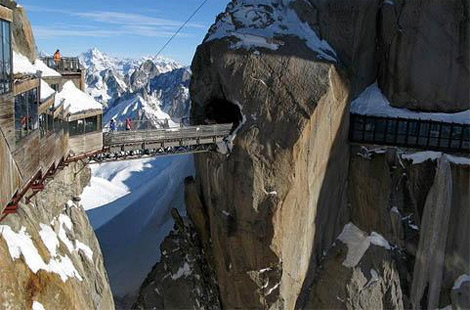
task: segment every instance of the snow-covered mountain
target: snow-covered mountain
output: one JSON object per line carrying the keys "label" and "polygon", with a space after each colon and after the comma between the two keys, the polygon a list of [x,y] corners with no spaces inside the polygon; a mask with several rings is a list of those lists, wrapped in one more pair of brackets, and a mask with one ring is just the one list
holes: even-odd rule
{"label": "snow-covered mountain", "polygon": [[173,60],[163,57],[144,57],[140,59],[121,59],[110,56],[94,48],[80,55],[80,62],[87,69],[85,79],[88,93],[106,107],[105,121],[114,118],[122,120],[128,117],[132,119],[149,120],[159,118],[179,118],[187,116],[189,112],[189,84],[190,72],[180,64]]}
{"label": "snow-covered mountain", "polygon": [[[184,178],[195,173],[192,155],[185,156],[147,159],[125,162],[109,163],[93,166],[91,182],[82,195],[83,203],[100,242],[103,252],[117,308],[129,308],[120,304],[133,303],[137,291],[155,262],[160,258],[159,245],[174,224],[169,211],[174,208],[184,211]],[[176,62],[166,58],[118,59],[107,55],[94,48],[80,56],[80,61],[87,70],[86,76],[87,92],[105,106],[104,120],[105,124],[112,118],[122,123],[126,118],[147,121],[143,125],[159,126],[159,119],[171,118],[176,121],[180,118],[188,116],[190,107],[189,86],[191,74],[189,70]]]}

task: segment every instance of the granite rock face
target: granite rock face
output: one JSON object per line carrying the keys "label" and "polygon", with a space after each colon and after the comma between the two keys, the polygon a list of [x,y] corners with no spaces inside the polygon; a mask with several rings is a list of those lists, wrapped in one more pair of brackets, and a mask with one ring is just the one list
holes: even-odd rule
{"label": "granite rock face", "polygon": [[[431,157],[426,161],[426,153],[403,155],[395,149],[380,149],[370,150],[356,147],[352,149],[349,177],[349,194],[351,221],[359,227],[369,233],[378,232],[394,246],[393,261],[400,276],[400,284],[405,308],[442,308],[450,304],[466,303],[464,294],[459,300],[453,288],[458,278],[469,273],[470,254],[468,225],[469,183],[469,160],[463,161],[444,155]],[[329,263],[327,258],[320,267],[324,270]],[[415,163],[412,158],[420,159]]]}
{"label": "granite rock face", "polygon": [[174,209],[172,213],[175,219],[175,225],[174,229],[161,245],[162,258],[154,267],[143,284],[139,292],[137,300],[132,309],[220,309],[220,305],[217,286],[213,274],[205,259],[200,242],[195,230],[190,221],[185,222]]}
{"label": "granite rock face", "polygon": [[469,1],[450,0],[448,1],[400,1],[384,2],[380,14],[381,28],[379,34],[381,58],[380,65],[379,84],[389,99],[393,106],[428,111],[454,112],[469,109],[470,105],[468,86],[470,82],[470,61],[469,48],[470,34]]}
{"label": "granite rock face", "polygon": [[17,214],[10,215],[0,223],[0,290],[0,304],[9,309],[29,309],[34,302],[39,302],[47,309],[115,309],[100,248],[94,232],[82,207],[71,199],[78,196],[89,181],[90,171],[77,164],[72,164],[61,172],[47,185],[45,190],[33,198],[29,204],[22,203]]}
{"label": "granite rock face", "polygon": [[229,308],[245,308],[294,307],[297,297],[310,281],[322,252],[333,242],[345,221],[346,199],[346,184],[348,164],[347,137],[348,117],[347,102],[349,94],[348,80],[330,64],[322,61],[296,37],[285,36],[282,47],[275,51],[249,52],[230,49],[231,42],[219,40],[207,42],[199,47],[192,65],[193,77],[191,87],[192,117],[219,122],[232,122],[242,125],[235,139],[235,147],[230,155],[209,154],[196,157],[197,181],[207,217],[211,246],[207,251],[213,256],[223,306]]}
{"label": "granite rock face", "polygon": [[441,1],[367,0],[354,1],[350,0],[309,0],[305,1],[290,1],[302,19],[333,47],[351,77],[352,93],[356,96],[363,88],[376,80],[393,106],[425,111],[454,112],[470,109],[470,101],[468,87],[470,83],[470,64],[469,47],[470,35],[469,2],[458,0]]}
{"label": "granite rock face", "polygon": [[[203,248],[205,259],[215,271],[223,308],[282,309],[306,308],[393,309],[447,306],[465,304],[466,296],[456,295],[468,284],[452,289],[457,278],[469,273],[468,234],[460,234],[470,226],[464,221],[468,197],[468,164],[462,165],[444,157],[439,165],[429,160],[415,164],[396,149],[370,150],[364,147],[351,147],[348,142],[349,118],[348,103],[376,79],[393,106],[428,111],[460,111],[468,108],[468,60],[462,52],[468,51],[468,12],[461,13],[469,4],[457,1],[443,2],[360,0],[277,0],[267,1],[246,0],[231,2],[224,13],[220,14],[197,51],[191,67],[191,117],[203,123],[234,123],[233,135],[226,144],[219,144],[219,153],[196,155],[196,179],[188,184],[185,192],[187,207]],[[357,226],[364,240],[379,238],[382,245],[371,244],[355,265],[344,265],[350,250],[338,237],[348,221]],[[435,243],[432,232],[438,232],[439,262],[420,260]],[[452,225],[436,227],[436,213],[445,216]],[[435,199],[446,202],[436,207]],[[438,80],[438,71],[447,79]],[[439,40],[447,44],[437,45]]]}
{"label": "granite rock face", "polygon": [[0,4],[9,8],[13,11],[13,20],[11,24],[12,38],[12,46],[13,50],[20,53],[28,58],[31,62],[35,61],[37,57],[36,50],[36,45],[31,25],[24,8],[18,5],[15,1],[9,0],[1,0]]}

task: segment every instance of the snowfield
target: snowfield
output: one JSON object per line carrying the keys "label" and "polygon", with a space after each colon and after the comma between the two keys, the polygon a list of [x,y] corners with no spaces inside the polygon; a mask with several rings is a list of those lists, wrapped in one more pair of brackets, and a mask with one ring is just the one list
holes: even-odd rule
{"label": "snowfield", "polygon": [[184,215],[184,178],[194,174],[193,155],[180,156],[166,157],[107,163],[99,165],[92,165],[92,178],[89,186],[85,188],[81,198],[90,220],[100,242],[114,295],[118,297],[132,296],[136,294],[138,289],[153,266],[160,258],[160,244],[173,227],[173,220],[170,213],[171,209],[176,208]]}

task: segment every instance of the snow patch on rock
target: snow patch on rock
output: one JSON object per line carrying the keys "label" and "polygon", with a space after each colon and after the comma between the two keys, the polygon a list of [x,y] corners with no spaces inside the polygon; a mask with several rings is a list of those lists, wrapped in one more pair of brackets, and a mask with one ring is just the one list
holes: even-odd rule
{"label": "snow patch on rock", "polygon": [[409,160],[414,164],[420,164],[428,160],[435,161],[443,156],[445,156],[448,161],[454,164],[459,165],[470,165],[470,158],[466,157],[462,157],[451,155],[445,153],[432,151],[425,151],[421,152],[403,154],[401,158]]}
{"label": "snow patch on rock", "polygon": [[383,247],[388,250],[391,249],[390,245],[386,239],[378,233],[374,232],[369,236],[365,232],[361,230],[352,223],[349,223],[344,226],[342,233],[336,238],[348,246],[348,251],[347,256],[343,264],[344,266],[350,268],[354,268],[360,261],[365,253],[368,249],[371,244]]}
{"label": "snow patch on rock", "polygon": [[455,281],[452,289],[455,290],[456,290],[460,289],[462,285],[466,282],[470,282],[470,275],[466,274],[462,274],[462,275],[458,277]]}
{"label": "snow patch on rock", "polygon": [[[24,261],[30,270],[34,273],[36,273],[40,270],[58,274],[63,282],[65,282],[70,278],[75,278],[81,281],[83,280],[68,256],[63,256],[57,255],[51,258],[48,264],[45,263],[34,244],[30,235],[26,232],[26,228],[23,226],[17,234],[8,226],[1,225],[0,228],[0,235],[3,237],[7,244],[11,258],[16,260],[23,256]],[[45,244],[48,249],[56,244],[49,230],[44,232],[41,238],[46,238],[47,245]]]}
{"label": "snow patch on rock", "polygon": [[175,274],[171,275],[171,278],[174,280],[176,280],[182,277],[182,276],[186,277],[192,274],[191,268],[187,262],[185,262],[183,266],[179,268],[177,272]]}
{"label": "snow patch on rock", "polygon": [[282,41],[284,37],[296,37],[304,41],[306,46],[317,54],[318,57],[329,61],[336,62],[336,53],[325,40],[321,40],[312,28],[306,23],[301,21],[294,9],[291,6],[292,0],[285,1],[276,7],[261,0],[246,0],[229,3],[225,12],[210,29],[205,42],[225,38],[235,38],[235,41],[231,44],[231,48],[238,49],[256,50],[258,48],[263,48],[273,50],[277,50],[286,43]]}
{"label": "snow patch on rock", "polygon": [[383,93],[376,82],[367,87],[351,104],[350,112],[361,115],[369,115],[383,117],[390,117],[397,118],[399,117],[409,119],[415,119],[439,121],[451,123],[455,123],[470,124],[470,110],[457,113],[441,113],[419,112],[414,111],[404,108],[396,108],[391,106],[389,101]]}
{"label": "snow patch on rock", "polygon": [[36,301],[33,301],[32,308],[32,310],[45,310],[44,306],[40,303]]}

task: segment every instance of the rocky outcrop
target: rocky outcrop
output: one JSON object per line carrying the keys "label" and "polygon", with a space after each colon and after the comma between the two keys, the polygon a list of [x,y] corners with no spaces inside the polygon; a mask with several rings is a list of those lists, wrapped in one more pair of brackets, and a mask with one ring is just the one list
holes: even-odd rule
{"label": "rocky outcrop", "polygon": [[158,99],[162,104],[162,110],[173,118],[178,119],[189,117],[190,108],[189,85],[191,77],[191,72],[186,68],[180,68],[169,72],[161,73],[149,81],[149,86],[150,94]]}
{"label": "rocky outcrop", "polygon": [[[230,121],[242,125],[235,139],[235,147],[229,156],[212,154],[195,157],[198,174],[197,181],[202,190],[201,200],[204,204],[212,245],[207,251],[213,256],[223,306],[229,308],[261,308],[278,307],[293,308],[298,297],[312,279],[317,261],[337,236],[345,222],[346,198],[346,174],[348,163],[347,140],[348,112],[346,107],[349,91],[348,80],[331,65],[322,61],[322,51],[314,52],[295,36],[287,35],[272,42],[282,42],[277,50],[267,50],[254,45],[250,52],[233,49],[233,44],[249,44],[250,40],[243,36],[238,43],[231,41],[211,40],[199,47],[192,65],[193,77],[191,87],[192,117],[220,121]],[[268,27],[270,23],[269,11],[261,5],[255,9],[260,11],[259,27]],[[217,34],[217,24],[209,34],[208,39]],[[292,13],[288,7],[284,7],[288,16]]]}
{"label": "rocky outcrop", "polygon": [[360,93],[362,89],[376,80],[393,106],[402,107],[424,111],[437,111],[454,112],[470,109],[470,101],[468,87],[470,80],[470,58],[468,54],[470,37],[469,2],[460,0],[440,1],[411,1],[395,0],[391,1],[373,0],[352,1],[310,0],[306,1],[291,1],[300,17],[333,47],[351,78],[352,92],[354,96]]}
{"label": "rocky outcrop", "polygon": [[[397,271],[405,308],[441,308],[450,304],[465,303],[465,298],[456,298],[454,287],[458,278],[468,273],[469,256],[468,205],[470,198],[468,193],[470,160],[463,158],[458,158],[438,153],[427,152],[404,155],[395,149],[371,149],[353,147],[349,175],[349,194],[351,221],[361,229],[369,233],[380,233],[393,247],[395,252],[391,257]],[[332,259],[328,255],[322,262],[321,270],[330,268]],[[314,293],[323,282],[317,281],[312,288],[311,301],[317,300]],[[342,285],[354,280],[354,275],[348,275],[345,280],[338,280],[336,285]],[[374,258],[375,263],[381,262],[383,258]],[[326,285],[333,289],[331,281]],[[325,296],[320,294],[320,300]]]}
{"label": "rocky outcrop", "polygon": [[[342,1],[273,1],[265,3],[254,1],[232,1],[211,28],[193,61],[191,91],[192,106],[191,117],[209,122],[234,122],[234,142],[228,144],[229,154],[196,155],[197,177],[195,187],[199,189],[201,207],[190,210],[189,214],[195,221],[217,275],[222,305],[228,308],[297,308],[305,306],[332,307],[399,308],[412,306],[412,286],[416,256],[423,250],[421,230],[434,228],[425,220],[431,188],[435,185],[436,165],[431,161],[411,165],[396,149],[377,152],[353,148],[351,159],[347,141],[349,101],[377,78],[393,106],[424,110],[455,111],[467,109],[469,101],[461,82],[468,80],[468,69],[453,66],[456,51],[468,45],[468,39],[460,36],[466,33],[466,17],[457,20],[459,37],[448,48],[423,51],[423,38],[434,26],[445,28],[437,38],[451,31],[449,38],[455,38],[455,27],[446,28],[432,18],[410,18],[400,14],[417,5],[391,1]],[[339,265],[340,247],[332,245],[345,223],[350,220],[368,235],[380,234],[394,250],[371,249],[364,257],[366,265],[347,269]],[[332,279],[323,291],[318,280],[332,276],[318,266],[328,266],[337,272],[341,280]],[[452,287],[447,284],[435,290],[440,295],[438,306],[445,306]],[[444,76],[453,75],[451,84],[434,82],[434,70],[445,70]],[[380,285],[372,288],[364,295],[359,294],[374,275]],[[352,301],[335,303],[333,292],[341,292]],[[460,239],[450,246],[454,252],[466,240]],[[429,5],[439,12],[441,3],[423,5],[425,13]],[[396,22],[389,14],[391,7],[400,16]],[[403,37],[415,31],[416,41]],[[431,68],[429,60],[440,63],[439,68]],[[453,202],[467,197],[460,191]],[[408,82],[402,86],[397,80],[403,76]],[[456,181],[459,187],[469,183],[463,180]],[[312,296],[321,289],[324,296]],[[454,260],[450,265],[454,268],[459,264]],[[466,261],[465,255],[458,252],[459,257]],[[400,32],[408,26],[410,31]],[[451,209],[461,210],[460,205]]]}
{"label": "rocky outcrop", "polygon": [[164,242],[160,245],[162,255],[160,262],[156,264],[141,287],[137,300],[132,309],[220,309],[220,303],[218,297],[218,289],[212,271],[206,262],[198,236],[190,221],[184,221],[175,209],[172,211],[175,221],[174,230],[165,238]]}
{"label": "rocky outcrop", "polygon": [[381,56],[379,82],[381,87],[393,106],[428,111],[439,111],[452,112],[465,110],[470,108],[470,101],[468,87],[470,83],[470,58],[469,54],[470,40],[469,2],[460,0],[438,1],[408,1],[384,1],[380,15],[380,30],[379,35]]}
{"label": "rocky outcrop", "polygon": [[0,290],[0,304],[9,309],[30,309],[34,302],[40,303],[47,309],[113,309],[114,305],[99,245],[85,212],[78,202],[72,202],[73,197],[77,197],[89,181],[90,171],[79,164],[72,164],[57,175],[55,179],[48,184],[45,190],[33,198],[30,203],[22,203],[17,214],[10,215],[0,223]]}
{"label": "rocky outcrop", "polygon": [[[371,240],[372,238],[349,223],[333,246],[323,258],[322,264],[317,273],[309,295],[309,300],[305,305],[305,309],[403,309],[403,304],[399,273],[395,265],[393,252],[387,242],[378,235],[373,236],[378,240]],[[367,246],[364,253],[357,250]],[[384,241],[383,245],[374,241]],[[361,258],[357,255],[363,254]]]}
{"label": "rocky outcrop", "polygon": [[27,57],[31,62],[35,61],[37,57],[36,52],[36,46],[31,25],[26,13],[23,7],[18,5],[15,1],[7,0],[1,0],[0,4],[5,6],[9,8],[13,11],[13,20],[11,24],[12,40],[12,46],[13,50]]}

